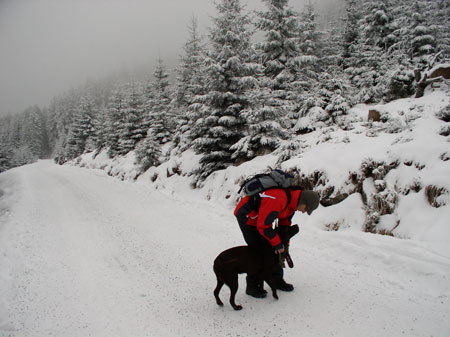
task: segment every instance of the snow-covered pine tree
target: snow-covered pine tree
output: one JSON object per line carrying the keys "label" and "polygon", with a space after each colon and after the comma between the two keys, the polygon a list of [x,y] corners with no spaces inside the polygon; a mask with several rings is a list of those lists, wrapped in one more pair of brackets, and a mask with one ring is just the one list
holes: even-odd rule
{"label": "snow-covered pine tree", "polygon": [[296,62],[300,52],[298,44],[299,34],[299,14],[289,6],[289,0],[263,0],[267,8],[266,10],[257,12],[258,18],[256,22],[256,27],[264,33],[264,39],[262,43],[257,44],[258,53],[264,68],[264,72],[265,78],[262,79],[261,86],[265,90],[269,92],[269,96],[263,97],[264,102],[263,105],[266,112],[277,118],[281,125],[289,128],[295,120],[297,105],[296,100],[298,92],[294,86],[298,68]]}
{"label": "snow-covered pine tree", "polygon": [[119,141],[119,149],[118,151],[120,155],[124,155],[135,149],[136,144],[146,136],[148,129],[146,125],[145,120],[142,98],[142,91],[138,83],[133,81],[126,85],[125,88],[123,104],[123,122],[120,128]]}
{"label": "snow-covered pine tree", "polygon": [[11,159],[13,154],[13,148],[11,142],[11,138],[10,136],[13,117],[12,115],[8,115],[0,118],[0,173],[6,171],[12,167]]}
{"label": "snow-covered pine tree", "polygon": [[23,126],[22,131],[23,133],[21,137],[22,141],[21,142],[30,150],[32,155],[36,160],[42,157],[44,141],[46,136],[45,127],[43,116],[41,109],[36,106],[34,106],[27,109],[23,112]]}
{"label": "snow-covered pine tree", "polygon": [[436,32],[431,27],[438,21],[433,19],[436,1],[418,1],[396,0],[390,2],[388,10],[390,14],[389,30],[392,32],[385,39],[391,44],[388,49],[384,51],[383,60],[386,69],[384,79],[387,84],[384,90],[384,99],[388,101],[395,99],[409,96],[413,94],[415,90],[414,69],[423,69],[427,67],[429,61],[436,51]]}
{"label": "snow-covered pine tree", "polygon": [[94,150],[94,148],[89,146],[94,145],[88,141],[94,134],[94,127],[93,123],[94,107],[93,102],[91,97],[87,95],[88,96],[81,97],[78,108],[75,114],[70,130],[66,146],[66,156],[69,160],[75,158],[84,152]]}
{"label": "snow-covered pine tree", "polygon": [[153,81],[150,79],[148,79],[145,84],[143,90],[143,99],[142,97],[143,105],[144,119],[143,121],[148,130],[150,129],[151,121],[151,116],[150,112],[152,108],[152,103],[154,98],[153,87]]}
{"label": "snow-covered pine tree", "polygon": [[430,26],[425,17],[426,14],[431,12],[430,3],[423,3],[415,0],[412,5],[412,10],[411,23],[408,30],[409,34],[406,36],[409,42],[408,53],[415,67],[423,68],[423,67],[427,66],[429,56],[434,54],[436,51],[436,39]]}
{"label": "snow-covered pine tree", "polygon": [[26,132],[24,128],[25,123],[24,122],[24,114],[22,113],[13,118],[11,125],[11,131],[9,134],[10,140],[10,144],[16,149],[24,145],[24,135]]}
{"label": "snow-covered pine tree", "polygon": [[135,151],[137,163],[140,165],[141,172],[145,172],[149,167],[158,165],[161,154],[160,145],[153,134],[152,134],[150,129],[145,138],[139,142],[136,146],[136,150]]}
{"label": "snow-covered pine tree", "polygon": [[[356,88],[355,93],[356,101],[366,103],[376,102],[380,101],[387,89],[388,79],[384,77],[389,75],[390,61],[387,52],[388,48],[395,43],[392,24],[393,19],[387,0],[374,0],[363,2],[361,19],[358,21],[359,29],[359,33],[355,42],[348,45],[345,62],[346,72],[349,76],[353,86]],[[346,4],[352,8],[355,17],[359,16],[359,8],[351,1]]]}
{"label": "snow-covered pine tree", "polygon": [[0,119],[0,159],[1,163],[0,171],[34,162],[38,159],[48,154],[47,134],[45,128],[45,122],[42,110],[36,106],[32,106],[18,114],[6,116]]}
{"label": "snow-covered pine tree", "polygon": [[84,142],[84,152],[90,152],[95,150],[95,145],[96,141],[95,136],[95,119],[98,114],[98,108],[95,103],[94,97],[88,92],[80,99],[80,106],[81,114],[84,118],[83,117],[82,124],[80,130],[80,134]]}
{"label": "snow-covered pine tree", "polygon": [[42,144],[40,158],[50,158],[52,149],[51,150],[49,139],[47,126],[48,124],[47,120],[48,112],[47,106],[42,109],[41,121],[42,135]]}
{"label": "snow-covered pine tree", "polygon": [[330,22],[329,22],[327,26],[327,30],[322,33],[321,40],[321,55],[320,60],[321,72],[343,72],[343,67],[342,56],[344,52],[344,35],[345,33],[343,24],[342,19]]}
{"label": "snow-covered pine tree", "polygon": [[392,25],[394,18],[392,14],[392,8],[388,0],[373,0],[371,1],[367,1],[366,5],[366,14],[363,20],[364,25],[363,28],[363,32],[365,39],[365,43],[379,47],[384,51],[387,51],[391,45],[395,43],[395,38],[392,34],[394,28]]}
{"label": "snow-covered pine tree", "polygon": [[[79,135],[76,129],[75,128],[71,128],[68,135],[66,139],[65,146],[63,150],[65,161],[74,159],[75,158],[83,153],[83,148],[82,150],[81,145],[78,139]],[[78,121],[78,117],[76,115],[75,118],[73,126],[77,125]]]}
{"label": "snow-covered pine tree", "polygon": [[66,145],[67,137],[61,137],[56,140],[53,151],[53,159],[55,163],[61,165],[68,161],[69,159],[66,155]]}
{"label": "snow-covered pine tree", "polygon": [[[46,128],[48,132],[48,144],[57,163],[64,163],[68,158],[66,152],[69,148],[69,142],[74,149],[70,150],[73,156],[79,153],[81,149],[76,149],[80,145],[79,140],[75,140],[78,136],[79,130],[73,132],[75,123],[80,123],[81,116],[90,116],[90,121],[93,132],[89,132],[89,136],[86,140],[83,151],[90,151],[107,147],[108,126],[106,124],[108,112],[104,110],[109,108],[108,98],[112,96],[111,91],[113,87],[112,79],[96,81],[88,81],[85,86],[76,89],[72,89],[64,94],[53,99],[45,112]],[[89,110],[87,113],[83,112],[83,108]]]}
{"label": "snow-covered pine tree", "polygon": [[11,161],[11,165],[12,167],[16,167],[29,164],[35,162],[37,159],[30,148],[27,144],[26,144],[14,149],[12,153]]}
{"label": "snow-covered pine tree", "polygon": [[200,151],[196,147],[196,140],[204,137],[207,133],[210,127],[205,121],[211,112],[211,108],[209,102],[211,98],[209,94],[211,86],[211,79],[209,76],[210,72],[210,68],[214,62],[213,58],[211,56],[212,54],[210,50],[206,50],[204,59],[201,65],[202,74],[204,81],[204,85],[202,89],[192,97],[192,101],[188,108],[188,125],[186,126],[187,132],[187,140],[189,143],[191,148],[198,152]]}
{"label": "snow-covered pine tree", "polygon": [[13,152],[11,147],[2,140],[0,140],[0,173],[5,171],[11,168],[11,162],[12,154]]}
{"label": "snow-covered pine tree", "polygon": [[332,80],[327,83],[330,84],[334,84],[333,93],[330,99],[329,104],[325,107],[325,111],[330,115],[332,121],[340,126],[345,129],[348,127],[348,123],[344,120],[339,117],[346,115],[350,109],[350,105],[344,97],[343,92],[345,89],[345,83],[338,81],[332,81]]}
{"label": "snow-covered pine tree", "polygon": [[187,28],[188,28],[189,36],[187,41],[183,47],[184,53],[180,59],[180,65],[176,68],[177,77],[175,87],[175,94],[174,100],[178,106],[188,107],[191,103],[192,99],[201,88],[201,84],[205,79],[199,75],[202,65],[203,67],[206,51],[202,39],[198,30],[198,22],[196,17],[192,17],[190,23]]}
{"label": "snow-covered pine tree", "polygon": [[317,30],[316,13],[310,0],[305,6],[300,16],[299,27],[299,47],[300,55],[296,57],[296,64],[298,68],[295,85],[299,93],[298,101],[302,102],[298,109],[303,116],[311,106],[319,106],[320,102],[318,101],[319,75],[323,71],[322,54],[324,46],[323,39],[325,34]]}
{"label": "snow-covered pine tree", "polygon": [[[339,117],[346,114],[349,110],[351,105],[351,97],[349,97],[350,90],[348,81],[342,73],[338,72],[334,69],[330,68],[328,72],[322,72],[319,77],[320,84],[320,88],[319,92],[321,103],[320,107],[326,111],[328,115],[328,122],[322,113],[314,117],[312,121],[315,122],[314,118],[319,118],[318,122],[327,122],[338,123],[339,126],[345,127],[338,118]],[[308,127],[309,130],[314,130],[314,125]]]}
{"label": "snow-covered pine tree", "polygon": [[204,129],[205,133],[194,140],[194,147],[197,152],[202,154],[200,171],[198,177],[201,181],[214,171],[225,168],[241,158],[233,157],[233,151],[231,147],[243,137],[244,133],[245,120],[242,116],[242,111],[247,108],[250,102],[250,98],[247,93],[249,88],[253,87],[257,81],[253,74],[257,65],[251,62],[251,50],[250,40],[251,32],[248,27],[249,19],[245,14],[239,0],[221,0],[217,5],[218,16],[213,19],[214,25],[210,33],[212,47],[210,64],[207,69],[209,78],[208,93],[202,99],[200,110],[207,111],[207,115],[197,121],[196,126]]}
{"label": "snow-covered pine tree", "polygon": [[344,67],[349,67],[345,59],[352,57],[355,46],[361,33],[359,25],[359,21],[362,17],[362,13],[361,2],[358,0],[345,0],[346,4],[346,15],[344,19],[343,18],[344,24],[343,45],[342,56],[344,60]]}
{"label": "snow-covered pine tree", "polygon": [[[249,93],[251,104],[241,111],[241,115],[245,120],[246,125],[243,137],[229,149],[234,151],[232,158],[240,158],[240,160],[249,160],[259,155],[268,154],[278,147],[281,139],[288,139],[287,122],[281,125],[281,121],[286,120],[286,112],[282,106],[278,106],[279,102],[272,97],[272,90],[264,86],[255,86]],[[258,77],[259,81],[264,80],[261,67],[261,75]]]}
{"label": "snow-covered pine tree", "polygon": [[61,98],[53,98],[47,110],[47,122],[46,126],[48,134],[49,145],[53,152],[53,156],[56,152],[56,145],[59,139],[61,139],[65,133],[58,120],[58,111],[60,107],[61,103]]}
{"label": "snow-covered pine tree", "polygon": [[[329,122],[338,122],[339,126],[343,126],[338,117],[346,114],[353,102],[350,82],[342,69],[343,65],[343,56],[346,52],[346,38],[348,31],[337,23],[330,23],[330,27],[324,39],[324,43],[322,51],[323,53],[321,60],[322,71],[319,75],[319,85],[320,89],[318,95],[319,105],[327,114]],[[318,117],[321,122],[326,122],[324,113],[316,114],[310,118],[314,122]],[[304,131],[313,130],[313,127],[308,126]]]}
{"label": "snow-covered pine tree", "polygon": [[12,115],[8,115],[0,118],[0,172],[4,171],[11,168],[27,164],[34,162],[38,159],[48,155],[49,151],[48,146],[45,118],[43,111],[38,106],[31,106],[20,113]]}
{"label": "snow-covered pine tree", "polygon": [[108,148],[108,154],[111,158],[117,156],[120,152],[119,141],[120,137],[120,133],[119,131],[124,123],[124,107],[125,105],[124,100],[123,85],[116,84],[111,94],[107,108],[108,112],[108,115],[106,127],[106,144]]}
{"label": "snow-covered pine tree", "polygon": [[194,128],[196,121],[201,117],[196,108],[197,105],[195,99],[200,97],[206,93],[207,80],[205,74],[205,69],[206,49],[199,33],[197,19],[193,16],[189,28],[189,38],[183,48],[185,53],[181,58],[179,67],[177,69],[177,76],[175,93],[175,97],[173,101],[177,121],[176,134],[174,138],[175,146],[178,146],[178,151],[183,151],[190,146],[192,138],[196,138],[196,131]]}
{"label": "snow-covered pine tree", "polygon": [[435,37],[436,44],[436,48],[437,52],[440,52],[442,62],[450,62],[450,1],[446,0],[436,0],[434,4],[433,12],[429,12],[428,22],[431,22],[430,27],[432,30]]}
{"label": "snow-covered pine tree", "polygon": [[82,95],[80,90],[71,89],[68,92],[54,100],[48,110],[49,116],[48,128],[49,130],[49,142],[55,156],[55,162],[62,164],[68,159],[66,155],[68,141],[75,118],[78,115],[79,105]]}
{"label": "snow-covered pine tree", "polygon": [[[379,81],[385,84],[379,88],[384,100],[389,101],[400,98],[407,97],[414,93],[414,76],[412,64],[408,55],[408,49],[410,44],[411,8],[411,1],[403,0],[395,0],[386,3],[388,7],[385,5],[380,7],[389,12],[389,23],[383,38],[378,37],[379,40],[383,40],[386,42],[379,44],[388,46],[386,50],[382,49],[383,54],[379,63],[383,65],[382,75]],[[384,13],[384,11],[378,11],[378,13]],[[379,18],[378,21],[383,21]]]}
{"label": "snow-covered pine tree", "polygon": [[155,140],[162,144],[166,143],[171,140],[171,136],[174,131],[174,117],[171,110],[171,96],[169,82],[169,75],[161,57],[158,61],[156,68],[153,74],[154,80],[151,84],[151,94],[145,105],[149,109],[148,111],[150,124],[149,129]]}
{"label": "snow-covered pine tree", "polygon": [[[358,49],[358,45],[362,34],[359,23],[363,15],[362,3],[357,0],[345,0],[345,6],[346,14],[343,19],[343,35],[340,39],[342,40],[342,57],[340,63],[347,79],[348,79],[350,82],[356,71],[356,64],[357,58],[355,54]],[[350,85],[350,96],[355,98],[354,99],[355,104],[358,100],[356,98],[358,91],[355,85]],[[327,88],[322,92],[326,94],[325,100],[329,99],[332,95],[327,93]]]}
{"label": "snow-covered pine tree", "polygon": [[350,67],[345,70],[348,75],[355,90],[355,99],[356,103],[374,103],[379,101],[383,95],[383,88],[379,88],[384,82],[381,76],[382,72],[386,70],[381,68],[380,60],[383,56],[383,52],[380,47],[367,45],[363,43],[358,45],[357,49],[353,53],[353,61]]}
{"label": "snow-covered pine tree", "polygon": [[93,140],[93,145],[94,149],[98,152],[107,147],[107,142],[108,120],[108,108],[105,106],[101,106],[99,110],[93,121],[94,130],[94,134],[92,138]]}

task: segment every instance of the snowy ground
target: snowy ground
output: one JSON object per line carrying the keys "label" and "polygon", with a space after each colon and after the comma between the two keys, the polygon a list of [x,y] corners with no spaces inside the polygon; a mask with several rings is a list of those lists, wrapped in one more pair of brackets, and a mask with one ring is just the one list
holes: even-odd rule
{"label": "snowy ground", "polygon": [[45,160],[37,163],[0,174],[0,336],[229,336],[443,336],[450,336],[450,257],[447,250],[436,250],[424,242],[406,240],[354,231],[327,232],[309,224],[307,216],[297,215],[293,220],[301,225],[301,233],[292,240],[291,253],[296,266],[286,271],[286,279],[295,285],[294,293],[280,293],[280,299],[254,299],[244,294],[245,276],[241,276],[237,302],[245,307],[237,313],[228,304],[228,289],[222,289],[223,308],[217,306],[212,294],[216,283],[211,264],[221,250],[244,243],[230,207],[192,197],[186,198],[154,190],[142,184],[122,182],[107,176],[102,171],[55,165]]}

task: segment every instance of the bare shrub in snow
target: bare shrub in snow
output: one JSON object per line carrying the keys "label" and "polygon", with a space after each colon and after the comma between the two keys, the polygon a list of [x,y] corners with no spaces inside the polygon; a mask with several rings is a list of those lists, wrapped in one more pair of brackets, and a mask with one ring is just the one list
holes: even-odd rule
{"label": "bare shrub in snow", "polygon": [[315,190],[320,194],[321,204],[326,207],[338,204],[344,200],[352,193],[356,192],[356,189],[351,187],[343,191],[335,186],[331,185],[329,180],[325,172],[317,170],[307,175],[294,169],[291,173],[295,176],[294,185],[301,186],[306,189],[311,190]]}
{"label": "bare shrub in snow", "polygon": [[387,188],[386,182],[382,180],[378,180],[374,182],[376,191],[370,195],[366,197],[366,221],[364,227],[366,231],[371,232],[377,232],[376,227],[380,220],[380,217],[384,215],[392,214],[397,206],[398,202],[398,193],[392,189]]}
{"label": "bare shrub in snow", "polygon": [[442,206],[445,206],[449,201],[449,192],[446,188],[433,185],[430,185],[425,188],[425,193],[428,201],[430,205],[436,208],[438,208]]}
{"label": "bare shrub in snow", "polygon": [[448,137],[450,134],[450,125],[446,125],[442,127],[441,128],[439,133],[441,136]]}
{"label": "bare shrub in snow", "polygon": [[[369,158],[362,162],[360,174],[351,174],[352,183],[354,183],[358,191],[362,194],[363,201],[365,205],[366,213],[366,218],[364,226],[365,231],[370,232],[376,232],[376,227],[380,220],[381,216],[393,213],[398,203],[398,194],[384,179],[387,174],[393,169],[394,169],[400,164],[396,161],[391,163],[379,162]],[[364,190],[364,181],[369,178],[373,179],[373,190]]]}
{"label": "bare shrub in snow", "polygon": [[372,208],[368,208],[370,207],[366,208],[366,220],[364,226],[364,230],[367,232],[375,232],[376,225],[379,223],[380,217],[379,213],[377,211]]}
{"label": "bare shrub in snow", "polygon": [[313,189],[317,190],[320,186],[324,187],[327,184],[328,180],[325,173],[317,170],[312,173],[308,175],[303,174],[299,172],[297,172],[296,171],[294,184],[299,186],[303,186],[306,189]]}
{"label": "bare shrub in snow", "polygon": [[410,185],[402,189],[395,189],[400,193],[404,195],[407,195],[412,191],[416,193],[417,193],[423,188],[422,183],[418,177],[414,178]]}
{"label": "bare shrub in snow", "polygon": [[328,231],[338,231],[341,225],[339,222],[334,223],[326,224],[325,227]]}
{"label": "bare shrub in snow", "polygon": [[392,214],[397,204],[398,200],[398,196],[396,192],[392,190],[385,190],[380,192],[379,192],[372,195],[372,200],[371,202],[373,207],[377,212],[377,213],[381,215]]}
{"label": "bare shrub in snow", "polygon": [[361,171],[363,180],[368,177],[373,177],[375,181],[382,179],[388,174],[390,170],[397,168],[400,162],[395,161],[390,163],[380,162],[376,162],[371,158],[367,158],[369,159],[364,160],[361,166]]}
{"label": "bare shrub in snow", "polygon": [[450,158],[450,153],[448,152],[444,152],[446,153],[442,153],[440,157],[441,160],[444,161],[448,161]]}
{"label": "bare shrub in snow", "polygon": [[446,107],[439,111],[436,115],[436,117],[445,122],[450,122],[450,105],[447,105]]}

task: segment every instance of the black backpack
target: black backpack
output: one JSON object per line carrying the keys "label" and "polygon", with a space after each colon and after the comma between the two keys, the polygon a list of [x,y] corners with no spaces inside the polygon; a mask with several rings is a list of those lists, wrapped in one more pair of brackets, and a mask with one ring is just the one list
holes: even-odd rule
{"label": "black backpack", "polygon": [[293,187],[294,180],[294,176],[281,170],[272,170],[269,172],[255,175],[245,180],[242,184],[240,189],[238,193],[242,191],[249,197],[249,202],[253,210],[258,211],[261,203],[261,198],[259,194],[269,189],[276,188],[281,188],[285,190],[287,197],[288,201],[286,207],[290,204],[291,200],[291,194],[289,188]]}

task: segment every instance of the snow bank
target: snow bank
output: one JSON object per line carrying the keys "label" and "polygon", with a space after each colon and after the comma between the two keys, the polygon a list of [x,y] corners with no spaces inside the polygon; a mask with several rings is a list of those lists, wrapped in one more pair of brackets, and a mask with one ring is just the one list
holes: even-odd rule
{"label": "snow bank", "polygon": [[10,210],[11,206],[17,203],[20,197],[16,192],[22,188],[19,182],[15,177],[16,173],[21,171],[18,169],[12,169],[4,172],[0,175],[0,235],[0,247],[2,247],[2,254],[0,254],[0,266],[2,266],[0,273],[0,283],[2,290],[0,293],[0,332],[10,330],[12,327],[11,323],[7,320],[8,314],[8,292],[3,290],[10,288],[13,282],[13,278],[11,274],[11,267],[9,261],[9,256],[14,255],[11,251],[11,246],[9,243],[9,238],[4,234],[5,226],[10,220]]}
{"label": "snow bank", "polygon": [[333,231],[342,230],[362,231],[365,217],[365,213],[363,207],[364,206],[360,194],[354,193],[343,201],[331,207],[320,207],[310,215],[309,222],[314,225],[325,230]]}
{"label": "snow bank", "polygon": [[105,171],[108,175],[116,177],[122,180],[135,180],[141,172],[136,162],[136,158],[134,152],[131,152],[123,156],[113,158],[109,158],[106,150],[104,150],[99,153],[93,152],[84,154],[68,163],[70,165],[75,165],[91,169],[97,169]]}

